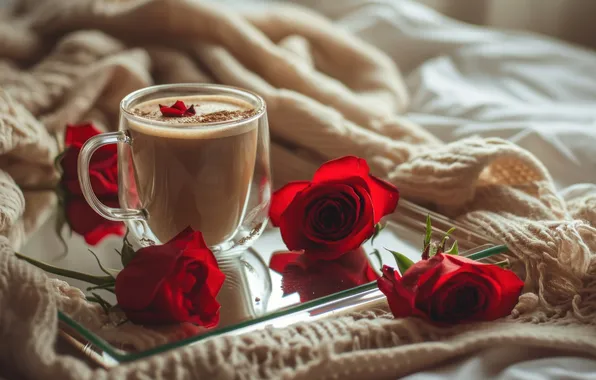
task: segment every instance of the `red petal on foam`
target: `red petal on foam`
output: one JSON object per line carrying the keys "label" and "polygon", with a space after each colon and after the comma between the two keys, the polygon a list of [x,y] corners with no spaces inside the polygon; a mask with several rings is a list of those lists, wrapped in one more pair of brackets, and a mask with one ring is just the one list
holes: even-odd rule
{"label": "red petal on foam", "polygon": [[170,117],[175,117],[192,116],[196,114],[193,104],[191,107],[187,108],[183,101],[177,100],[173,105],[167,106],[160,104],[159,105],[160,110],[163,116]]}
{"label": "red petal on foam", "polygon": [[183,101],[178,100],[171,106],[169,107],[182,111],[186,111],[187,109],[187,108]]}
{"label": "red petal on foam", "polygon": [[184,112],[185,116],[192,116],[196,114],[196,112],[194,108],[194,105],[192,105]]}
{"label": "red petal on foam", "polygon": [[164,106],[160,104],[159,106],[161,112],[163,116],[170,117],[180,117],[184,116],[184,110],[180,110],[172,107]]}

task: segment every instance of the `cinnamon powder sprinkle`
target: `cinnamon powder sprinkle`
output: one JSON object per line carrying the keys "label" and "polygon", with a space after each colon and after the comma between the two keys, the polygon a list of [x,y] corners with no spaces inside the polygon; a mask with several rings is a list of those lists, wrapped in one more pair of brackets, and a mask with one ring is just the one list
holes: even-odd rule
{"label": "cinnamon powder sprinkle", "polygon": [[209,113],[183,117],[174,118],[172,117],[166,117],[157,112],[144,112],[138,109],[133,109],[132,112],[136,115],[147,119],[168,122],[172,122],[178,124],[189,124],[212,123],[244,119],[253,116],[258,113],[256,109],[241,110],[231,111],[225,110]]}

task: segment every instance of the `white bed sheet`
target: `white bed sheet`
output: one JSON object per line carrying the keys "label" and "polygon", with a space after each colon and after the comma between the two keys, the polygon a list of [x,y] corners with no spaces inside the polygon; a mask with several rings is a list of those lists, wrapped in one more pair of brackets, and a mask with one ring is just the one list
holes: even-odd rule
{"label": "white bed sheet", "polygon": [[342,26],[389,54],[404,72],[411,97],[411,103],[408,116],[447,142],[470,136],[496,136],[510,140],[534,153],[548,168],[560,189],[578,183],[596,183],[596,52],[530,33],[497,31],[458,22],[448,18],[421,4],[407,0],[348,0],[320,2],[316,0],[294,0],[293,2],[309,6],[336,20]]}
{"label": "white bed sheet", "polygon": [[[412,98],[408,116],[447,142],[470,136],[498,136],[514,142],[532,152],[546,165],[563,195],[596,187],[596,141],[596,53],[591,51],[529,33],[497,31],[461,23],[448,18],[421,4],[408,0],[343,0],[339,1],[293,0],[292,2],[308,6],[336,20],[338,24],[378,47],[391,56],[403,71]],[[407,380],[486,379],[593,379],[596,375],[596,360],[572,353],[558,350],[509,345],[485,350],[473,356],[458,359],[444,365],[408,376]],[[590,184],[565,188],[578,183]]]}

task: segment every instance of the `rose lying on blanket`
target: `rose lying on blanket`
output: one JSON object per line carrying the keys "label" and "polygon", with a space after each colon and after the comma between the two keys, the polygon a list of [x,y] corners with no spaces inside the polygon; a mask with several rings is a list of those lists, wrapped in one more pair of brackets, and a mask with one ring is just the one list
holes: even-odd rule
{"label": "rose lying on blanket", "polygon": [[413,265],[401,277],[396,270],[387,266],[383,266],[383,277],[378,280],[379,289],[386,295],[390,308],[395,317],[404,317],[415,316],[437,322],[450,323],[459,323],[475,321],[489,321],[509,315],[516,304],[524,283],[513,272],[494,265],[480,263],[461,257],[440,253],[427,260],[423,260]]}
{"label": "rose lying on blanket", "polygon": [[304,250],[306,255],[314,256],[319,259],[332,260],[358,247],[375,233],[375,226],[383,217],[395,211],[399,198],[398,188],[369,174],[369,168],[365,160],[354,156],[347,156],[323,164],[315,173],[312,181],[302,181],[290,182],[273,194],[269,215],[274,226],[279,226],[283,241],[289,249],[295,251]]}
{"label": "rose lying on blanket", "polygon": [[282,290],[284,294],[299,293],[301,303],[305,302],[371,282],[376,281],[379,277],[370,264],[364,249],[361,247],[344,254],[335,260],[318,260],[301,252],[276,252],[271,256],[269,267],[282,275]]}
{"label": "rose lying on blanket", "polygon": [[413,316],[439,323],[462,323],[476,321],[490,321],[509,315],[516,304],[524,284],[522,280],[512,271],[504,269],[497,265],[481,263],[464,257],[459,257],[456,242],[446,254],[444,250],[447,234],[440,243],[430,241],[431,231],[430,218],[427,218],[427,232],[424,241],[422,260],[414,264],[402,254],[392,251],[402,274],[385,264],[382,270],[383,276],[377,280],[379,289],[384,293],[394,316],[400,318]]}
{"label": "rose lying on blanket", "polygon": [[165,244],[146,247],[138,250],[118,275],[115,284],[115,291],[118,304],[131,322],[143,324],[151,324],[181,322],[190,322],[199,326],[212,327],[218,324],[220,305],[216,299],[225,279],[225,275],[221,271],[213,254],[206,245],[201,233],[189,227]]}
{"label": "rose lying on blanket", "polygon": [[[112,235],[122,236],[126,230],[123,223],[105,219],[95,212],[88,204],[82,194],[78,178],[77,166],[79,153],[84,143],[90,138],[100,133],[91,123],[76,125],[68,125],[65,134],[65,142],[66,150],[57,158],[62,174],[60,185],[60,200],[63,206],[66,220],[71,230],[83,236],[87,244],[95,245],[107,236]],[[118,207],[118,182],[117,149],[116,145],[107,145],[98,149],[94,154],[90,162],[89,171],[93,190],[99,199],[105,204],[112,207]]]}

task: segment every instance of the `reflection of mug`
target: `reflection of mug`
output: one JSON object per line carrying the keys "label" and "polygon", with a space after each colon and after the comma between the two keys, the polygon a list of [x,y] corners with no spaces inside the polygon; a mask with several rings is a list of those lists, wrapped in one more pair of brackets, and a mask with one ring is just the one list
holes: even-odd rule
{"label": "reflection of mug", "polygon": [[227,277],[216,299],[221,304],[219,328],[225,327],[256,318],[264,314],[267,310],[267,305],[271,292],[271,282],[270,273],[266,265],[258,254],[248,248],[241,257],[222,257],[218,262],[220,269]]}
{"label": "reflection of mug", "polygon": [[[249,246],[262,232],[266,223],[270,193],[269,141],[265,103],[261,97],[245,90],[217,85],[178,84],[148,87],[129,94],[121,103],[119,131],[91,137],[82,148],[79,158],[79,179],[84,196],[93,209],[107,219],[126,221],[131,232],[141,242],[148,240],[155,243],[165,243],[188,226],[202,232],[208,245],[216,252]],[[119,199],[121,208],[111,208],[101,203],[93,191],[94,178],[90,178],[88,168],[92,154],[101,146],[121,142],[119,149]],[[195,110],[178,116],[160,113],[160,105],[172,105],[179,100]]]}
{"label": "reflection of mug", "polygon": [[242,261],[238,258],[232,258],[228,260],[220,260],[218,264],[223,273],[226,275],[226,280],[219,293],[217,299],[221,306],[220,313],[220,319],[218,327],[226,327],[243,321],[252,319],[256,317],[256,313],[243,265]]}
{"label": "reflection of mug", "polygon": [[284,294],[299,293],[301,303],[312,300],[374,281],[379,277],[371,266],[364,249],[361,247],[355,250],[348,252],[334,260],[314,260],[301,253],[291,252],[277,252],[272,255],[269,266],[272,270],[282,275],[282,289]]}

